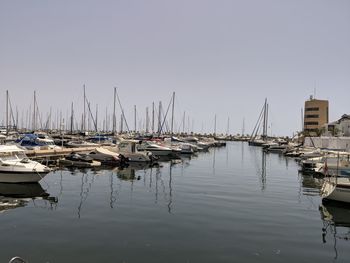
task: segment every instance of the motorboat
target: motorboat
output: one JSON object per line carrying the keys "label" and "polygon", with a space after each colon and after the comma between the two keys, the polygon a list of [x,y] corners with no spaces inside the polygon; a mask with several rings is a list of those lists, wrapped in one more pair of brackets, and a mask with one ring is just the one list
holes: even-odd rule
{"label": "motorboat", "polygon": [[211,144],[207,142],[201,141],[199,141],[194,144],[198,147],[198,151],[208,151],[211,146]]}
{"label": "motorboat", "polygon": [[101,162],[93,160],[89,155],[80,153],[81,154],[75,153],[77,152],[73,152],[64,158],[58,160],[58,164],[63,166],[72,167],[80,167],[84,168],[91,167],[101,166]]}
{"label": "motorboat", "polygon": [[154,156],[153,156],[152,152],[145,151],[139,151],[137,146],[140,144],[140,141],[134,140],[121,140],[117,145],[117,147],[113,147],[107,148],[113,151],[121,154],[125,157],[128,158],[129,162],[151,162],[155,160]]}
{"label": "motorboat", "polygon": [[128,157],[127,159],[124,155],[116,153],[105,148],[99,147],[89,153],[89,157],[90,157],[94,160],[98,161],[105,165],[110,165],[114,166],[121,165],[125,165],[128,161]]}
{"label": "motorboat", "polygon": [[137,149],[140,151],[147,151],[152,152],[153,155],[158,156],[168,156],[173,155],[173,151],[171,148],[163,146],[153,142],[147,141],[143,141],[141,144],[137,145]]}
{"label": "motorboat", "polygon": [[181,142],[181,140],[175,137],[170,137],[172,138],[165,138],[164,140],[165,146],[172,149],[175,154],[192,154],[196,151],[198,151],[198,147],[197,147],[190,143]]}
{"label": "motorboat", "polygon": [[13,183],[38,182],[52,170],[46,166],[41,164],[38,162],[30,160],[25,154],[25,150],[21,148],[16,145],[0,145],[0,182],[9,183]]}
{"label": "motorboat", "polygon": [[60,149],[62,148],[56,145],[55,146],[54,140],[44,133],[34,133],[30,134],[26,134],[21,138],[15,141],[18,145],[24,147],[29,150],[40,149]]}

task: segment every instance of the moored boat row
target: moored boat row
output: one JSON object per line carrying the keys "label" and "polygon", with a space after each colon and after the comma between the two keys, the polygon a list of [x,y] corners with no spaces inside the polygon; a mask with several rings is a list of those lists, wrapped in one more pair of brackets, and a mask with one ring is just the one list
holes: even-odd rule
{"label": "moored boat row", "polygon": [[[130,136],[109,137],[108,141],[105,136],[102,144],[74,138],[62,140],[61,147],[54,144],[55,140],[46,134],[38,133],[24,135],[21,139],[17,140],[12,145],[1,145],[0,154],[0,182],[10,183],[33,182],[37,182],[42,179],[54,168],[48,168],[48,164],[69,167],[94,167],[103,165],[114,166],[126,166],[130,163],[138,162],[143,163],[155,163],[159,158],[166,157],[170,159],[174,159],[178,158],[182,155],[191,155],[201,151],[206,151],[211,147],[225,146],[225,143],[217,141],[211,138],[201,138],[199,139],[195,137],[187,138],[165,137],[161,138],[134,139]],[[28,159],[26,153],[33,158],[38,161]],[[41,164],[38,160],[44,161],[47,165]],[[71,147],[74,146],[80,146],[79,148]],[[106,141],[112,142],[114,143],[106,143]]]}

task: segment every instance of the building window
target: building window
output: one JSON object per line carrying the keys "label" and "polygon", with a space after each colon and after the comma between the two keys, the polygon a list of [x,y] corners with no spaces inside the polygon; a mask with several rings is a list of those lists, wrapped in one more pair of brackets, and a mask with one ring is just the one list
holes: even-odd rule
{"label": "building window", "polygon": [[317,125],[320,123],[316,122],[305,122],[304,125]]}
{"label": "building window", "polygon": [[319,107],[309,107],[311,108],[306,108],[305,111],[319,111]]}
{"label": "building window", "polygon": [[319,115],[317,114],[309,114],[311,115],[306,115],[305,118],[319,118]]}

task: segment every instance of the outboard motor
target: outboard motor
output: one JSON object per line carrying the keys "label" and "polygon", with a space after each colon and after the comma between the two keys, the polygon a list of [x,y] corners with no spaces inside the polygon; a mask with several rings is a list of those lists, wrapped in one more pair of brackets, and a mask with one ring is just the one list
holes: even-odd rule
{"label": "outboard motor", "polygon": [[121,154],[119,154],[120,163],[122,166],[126,166],[129,161],[130,161],[129,158],[128,158]]}

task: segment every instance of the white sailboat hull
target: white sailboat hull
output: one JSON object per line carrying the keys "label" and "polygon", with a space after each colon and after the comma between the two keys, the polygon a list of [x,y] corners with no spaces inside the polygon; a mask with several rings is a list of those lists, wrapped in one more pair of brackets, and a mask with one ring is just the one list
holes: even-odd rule
{"label": "white sailboat hull", "polygon": [[329,180],[325,181],[321,191],[321,194],[323,198],[331,200],[343,202],[350,203],[350,178],[340,178],[334,179],[336,178],[330,178],[333,180]]}

